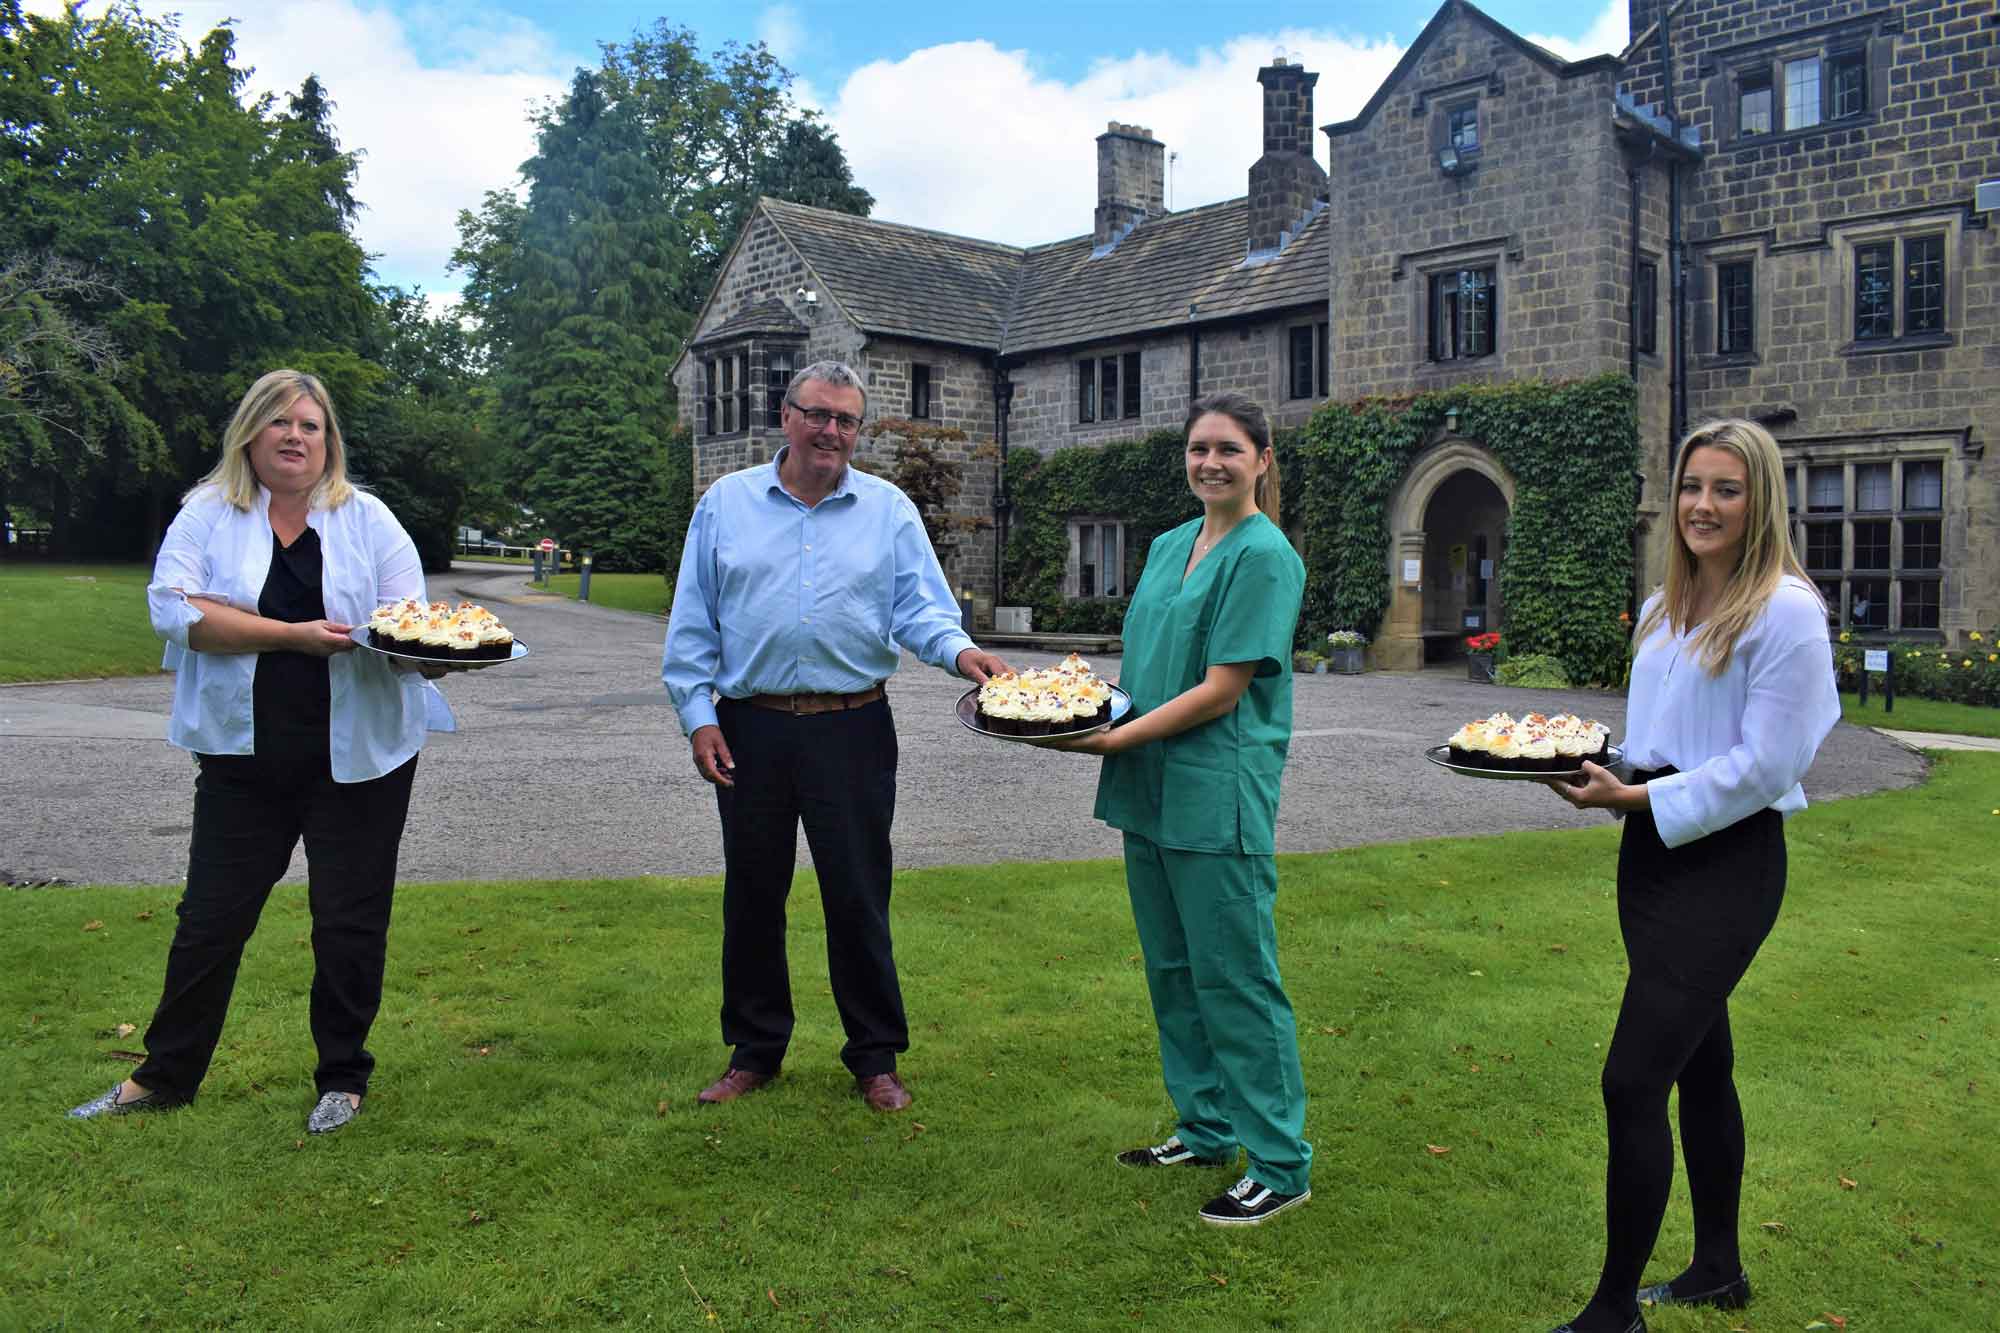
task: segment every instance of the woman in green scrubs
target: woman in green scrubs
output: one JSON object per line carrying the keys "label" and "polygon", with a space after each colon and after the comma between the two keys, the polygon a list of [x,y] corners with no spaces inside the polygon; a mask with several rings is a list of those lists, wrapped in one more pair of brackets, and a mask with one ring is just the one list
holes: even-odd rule
{"label": "woman in green scrubs", "polygon": [[1185,468],[1204,514],[1154,540],[1124,622],[1121,685],[1133,698],[1133,712],[1121,726],[1057,745],[1105,756],[1094,814],[1123,832],[1127,877],[1160,1039],[1165,1084],[1179,1117],[1175,1134],[1161,1144],[1122,1152],[1117,1160],[1129,1166],[1234,1166],[1239,1146],[1248,1153],[1243,1179],[1199,1210],[1203,1222],[1252,1226],[1308,1199],[1311,1146],[1302,1139],[1305,1101],[1293,1013],[1281,983],[1276,957],[1274,823],[1292,715],[1290,658],[1304,582],[1303,564],[1277,525],[1279,489],[1268,421],[1256,402],[1237,394],[1218,394],[1195,400],[1186,419]]}

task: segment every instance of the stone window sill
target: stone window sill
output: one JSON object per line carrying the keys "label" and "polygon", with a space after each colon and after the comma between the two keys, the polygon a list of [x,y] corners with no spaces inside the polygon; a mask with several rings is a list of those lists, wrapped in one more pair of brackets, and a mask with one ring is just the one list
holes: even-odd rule
{"label": "stone window sill", "polygon": [[1854,340],[1838,349],[1838,354],[1845,356],[1866,356],[1955,347],[1957,339],[1951,333],[1937,333],[1878,339]]}

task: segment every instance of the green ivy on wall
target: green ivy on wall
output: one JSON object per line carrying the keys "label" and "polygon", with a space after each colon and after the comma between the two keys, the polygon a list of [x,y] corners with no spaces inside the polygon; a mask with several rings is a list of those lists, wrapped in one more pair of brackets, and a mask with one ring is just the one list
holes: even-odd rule
{"label": "green ivy on wall", "polygon": [[1510,652],[1553,655],[1575,681],[1616,683],[1623,673],[1627,629],[1618,619],[1627,606],[1632,564],[1631,539],[1640,462],[1634,389],[1628,377],[1616,373],[1561,385],[1537,381],[1455,387],[1404,399],[1328,405],[1317,411],[1303,432],[1300,514],[1308,576],[1299,642],[1312,643],[1334,628],[1356,628],[1376,638],[1391,597],[1389,501],[1421,452],[1439,439],[1448,410],[1458,412],[1457,435],[1484,445],[1515,480],[1515,494],[1499,573]]}
{"label": "green ivy on wall", "polygon": [[[1182,433],[1176,429],[1160,429],[1137,440],[1065,448],[1046,455],[1018,446],[1007,451],[1007,487],[1012,506],[1005,555],[1004,602],[1033,608],[1033,622],[1038,631],[1117,634],[1121,628],[1128,598],[1068,599],[1062,593],[1069,548],[1068,522],[1072,517],[1097,516],[1122,520],[1126,526],[1127,571],[1122,587],[1135,586],[1151,544],[1159,534],[1200,515],[1202,506],[1187,487]],[[1274,438],[1287,526],[1293,521],[1299,470],[1295,433],[1280,432]]]}

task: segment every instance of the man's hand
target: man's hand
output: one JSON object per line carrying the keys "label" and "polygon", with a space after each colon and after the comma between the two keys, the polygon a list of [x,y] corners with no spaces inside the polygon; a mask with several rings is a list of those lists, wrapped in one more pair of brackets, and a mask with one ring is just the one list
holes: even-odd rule
{"label": "man's hand", "polygon": [[983,685],[990,676],[1010,673],[1013,669],[999,656],[984,651],[974,646],[963,650],[956,659],[956,669],[961,676]]}
{"label": "man's hand", "polygon": [[720,787],[733,787],[734,761],[718,725],[707,725],[696,729],[691,738],[691,745],[694,762],[698,772],[705,780]]}

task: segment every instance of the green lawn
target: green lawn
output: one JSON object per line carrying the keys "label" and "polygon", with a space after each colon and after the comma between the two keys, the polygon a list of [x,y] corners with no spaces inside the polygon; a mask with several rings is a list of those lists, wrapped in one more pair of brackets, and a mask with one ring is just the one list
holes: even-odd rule
{"label": "green lawn", "polygon": [[1880,689],[1872,687],[1866,707],[1858,704],[1858,694],[1843,692],[1841,696],[1843,719],[1857,725],[1921,732],[2000,738],[2000,709],[1899,695],[1895,701],[1893,712],[1886,712]]}
{"label": "green lawn", "polygon": [[163,644],[151,629],[144,595],[151,569],[144,565],[88,565],[0,561],[0,683],[146,674],[159,670]]}
{"label": "green lawn", "polygon": [[[1596,1082],[1623,972],[1612,893],[1615,826],[1388,846],[1282,859],[1278,938],[1302,1037],[1316,1163],[1312,1204],[1264,1228],[1237,1234],[1199,1226],[1192,1210],[1234,1178],[1225,1171],[1119,1169],[1112,1151],[1161,1137],[1170,1125],[1122,878],[1115,864],[1018,864],[903,873],[896,894],[898,951],[915,1044],[902,1063],[917,1104],[896,1118],[866,1111],[840,1068],[815,894],[801,878],[791,948],[801,1019],[784,1079],[729,1108],[697,1108],[692,1094],[724,1066],[716,1027],[719,888],[713,879],[421,886],[401,892],[367,1112],[335,1138],[309,1140],[308,925],[299,888],[278,892],[248,950],[226,1037],[200,1104],[171,1116],[69,1124],[59,1112],[122,1076],[157,993],[176,895],[168,888],[14,891],[0,940],[0,1006],[9,1018],[0,1114],[0,1284],[9,1327],[149,1322],[161,1327],[702,1328],[1544,1330],[1583,1303],[1600,1257],[1603,1137]],[[1790,824],[1791,890],[1780,925],[1732,1006],[1750,1149],[1743,1214],[1757,1302],[1747,1314],[1649,1313],[1654,1332],[1802,1329],[1835,1314],[1852,1330],[1952,1331],[1999,1326],[2000,965],[1993,937],[1999,758],[1951,754],[1923,788],[1815,807]],[[1651,1272],[1675,1273],[1691,1237],[1680,1183]]]}
{"label": "green lawn", "polygon": [[[590,599],[593,604],[654,615],[665,615],[671,602],[672,589],[659,573],[602,573],[594,571],[591,576]],[[549,578],[547,589],[574,598],[578,595],[580,575],[565,574]]]}

